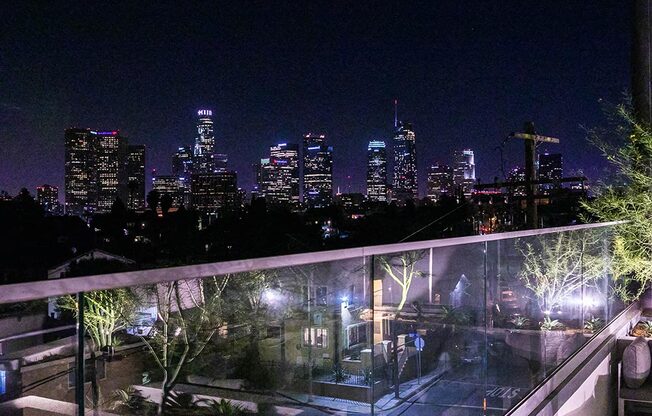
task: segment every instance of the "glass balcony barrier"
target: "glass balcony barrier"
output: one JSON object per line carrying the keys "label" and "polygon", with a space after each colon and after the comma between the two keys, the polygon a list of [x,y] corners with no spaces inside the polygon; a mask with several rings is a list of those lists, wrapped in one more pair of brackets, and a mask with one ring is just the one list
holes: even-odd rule
{"label": "glass balcony barrier", "polygon": [[[259,259],[97,275],[4,286],[0,291],[0,413],[9,415],[38,414],[111,414],[115,415],[192,414],[356,414],[503,415],[546,378],[626,306],[616,297],[610,267],[614,224],[590,225],[360,248]],[[83,271],[83,262],[73,266]]]}

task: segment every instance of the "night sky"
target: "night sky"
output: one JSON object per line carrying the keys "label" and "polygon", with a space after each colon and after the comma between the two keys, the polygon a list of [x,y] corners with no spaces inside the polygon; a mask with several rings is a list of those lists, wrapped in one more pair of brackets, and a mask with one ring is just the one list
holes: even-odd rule
{"label": "night sky", "polygon": [[[538,133],[559,137],[562,143],[549,149],[563,152],[565,169],[582,168],[594,180],[606,165],[599,152],[586,142],[582,126],[594,126],[604,121],[600,99],[618,103],[629,86],[630,10],[625,1],[445,1],[417,2],[330,1],[326,2],[235,1],[187,2],[125,2],[119,7],[107,2],[18,2],[0,5],[0,188],[14,194],[22,187],[33,189],[43,183],[58,185],[63,198],[64,154],[64,129],[72,126],[119,130],[133,142],[147,145],[147,168],[170,174],[170,157],[179,145],[194,143],[196,109],[213,109],[217,151],[229,153],[231,167],[239,172],[239,185],[249,191],[253,183],[252,162],[267,155],[270,144],[282,141],[297,142],[305,132],[325,132],[334,148],[335,186],[344,191],[363,191],[366,172],[366,145],[369,139],[391,139],[394,96],[399,98],[399,118],[413,123],[416,134],[422,193],[425,186],[425,169],[434,160],[448,162],[453,149],[469,147],[476,151],[477,176],[488,182],[501,175],[498,147],[509,132],[520,130],[524,120],[534,120]],[[522,142],[507,143],[506,168],[522,161]]]}

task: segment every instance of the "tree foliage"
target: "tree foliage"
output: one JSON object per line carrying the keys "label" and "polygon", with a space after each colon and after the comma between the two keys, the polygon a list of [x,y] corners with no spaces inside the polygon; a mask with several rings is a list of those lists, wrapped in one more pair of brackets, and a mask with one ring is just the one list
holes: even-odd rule
{"label": "tree foliage", "polygon": [[[126,328],[131,320],[135,311],[136,299],[132,292],[126,288],[117,288],[119,289],[103,290],[84,293],[84,327],[93,342],[96,349],[115,345],[114,334]],[[77,298],[72,295],[66,295],[59,299],[59,308],[71,311],[77,316],[79,306]]]}
{"label": "tree foliage", "polygon": [[405,252],[398,256],[392,257],[388,257],[384,256],[379,258],[381,268],[394,282],[398,284],[401,289],[401,299],[397,308],[397,314],[400,314],[407,300],[411,285],[414,278],[422,276],[421,272],[417,270],[417,263],[423,256],[423,252],[416,251]]}
{"label": "tree foliage", "polygon": [[602,233],[589,231],[563,232],[541,236],[534,241],[521,241],[516,244],[524,259],[523,264],[519,277],[527,288],[533,291],[544,311],[549,311],[554,308],[560,306],[571,297],[576,296],[579,289],[596,284],[598,280],[604,276],[607,265],[602,246]]}
{"label": "tree foliage", "polygon": [[154,297],[157,311],[157,322],[151,338],[141,337],[155,363],[163,375],[162,386],[162,398],[157,414],[162,414],[169,402],[174,387],[178,382],[185,368],[199,357],[218,330],[224,325],[222,294],[230,277],[213,277],[200,279],[183,280],[158,284],[150,288],[149,295]]}
{"label": "tree foliage", "polygon": [[596,200],[584,202],[584,206],[590,214],[602,221],[628,221],[615,227],[613,260],[612,267],[616,280],[615,289],[622,299],[626,301],[638,299],[652,280],[652,131],[649,126],[637,122],[629,103],[616,106],[611,126],[606,129],[589,131],[589,139],[600,148],[608,160],[618,171],[617,183],[602,187]]}

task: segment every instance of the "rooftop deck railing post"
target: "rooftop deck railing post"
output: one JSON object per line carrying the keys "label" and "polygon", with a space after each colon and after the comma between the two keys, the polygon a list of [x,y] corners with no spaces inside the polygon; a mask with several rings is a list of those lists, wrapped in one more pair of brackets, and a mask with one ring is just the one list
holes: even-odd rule
{"label": "rooftop deck railing post", "polygon": [[78,308],[77,313],[76,332],[77,336],[76,339],[77,343],[76,347],[75,368],[75,400],[77,404],[77,416],[84,416],[85,412],[84,381],[85,377],[84,372],[84,327],[84,292],[78,292],[76,295]]}

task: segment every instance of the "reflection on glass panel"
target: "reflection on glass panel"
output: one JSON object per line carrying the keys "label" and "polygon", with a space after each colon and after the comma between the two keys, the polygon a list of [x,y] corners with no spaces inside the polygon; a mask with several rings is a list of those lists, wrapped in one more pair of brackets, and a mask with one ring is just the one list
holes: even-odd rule
{"label": "reflection on glass panel", "polygon": [[[381,353],[376,361],[375,375],[384,382],[382,393],[380,387],[374,393],[376,412],[392,414],[395,410],[386,403],[400,403],[399,408],[408,413],[448,414],[456,409],[466,412],[482,412],[484,395],[486,388],[484,358],[486,353],[484,315],[484,244],[471,244],[419,251],[399,253],[377,257],[374,285],[374,321],[378,330],[374,332],[375,349]],[[416,401],[399,399],[420,392]]]}
{"label": "reflection on glass panel", "polygon": [[[259,413],[296,414],[308,410],[319,413],[318,408],[369,413],[372,386],[370,375],[372,357],[371,342],[372,321],[368,268],[363,258],[349,261],[322,263],[271,270],[259,270],[238,274],[188,279],[127,290],[120,324],[115,326],[115,345],[96,348],[96,354],[106,358],[105,378],[100,380],[105,386],[99,390],[97,403],[100,408],[126,414],[136,406],[154,411],[180,411],[180,405],[188,415],[198,406],[229,406]],[[116,292],[102,293],[103,299],[116,299]],[[88,298],[99,300],[101,292],[92,292]],[[89,344],[99,345],[90,334]],[[120,302],[114,301],[110,307],[115,308]]]}
{"label": "reflection on glass panel", "polygon": [[[0,305],[0,414],[44,414],[72,414],[76,413],[74,384],[76,365],[75,359],[77,342],[75,320],[73,313],[64,313],[56,318],[48,314],[48,309],[53,309],[61,299],[53,298],[13,304]],[[69,380],[73,380],[72,387]]]}

